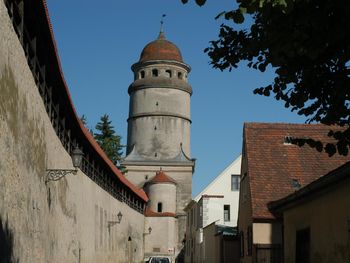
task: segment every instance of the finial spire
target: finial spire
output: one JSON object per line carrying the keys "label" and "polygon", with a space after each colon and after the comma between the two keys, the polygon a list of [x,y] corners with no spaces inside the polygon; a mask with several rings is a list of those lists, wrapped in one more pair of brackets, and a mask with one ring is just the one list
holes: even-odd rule
{"label": "finial spire", "polygon": [[164,19],[166,16],[166,14],[163,14],[161,18],[160,25],[160,30],[159,34],[158,39],[165,39],[164,30]]}

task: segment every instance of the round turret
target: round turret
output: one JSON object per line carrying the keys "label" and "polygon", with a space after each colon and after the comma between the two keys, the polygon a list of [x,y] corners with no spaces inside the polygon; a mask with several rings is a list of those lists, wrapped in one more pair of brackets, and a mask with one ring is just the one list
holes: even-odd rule
{"label": "round turret", "polygon": [[161,170],[156,173],[156,176],[146,183],[145,189],[147,194],[149,198],[148,208],[155,212],[162,213],[174,213],[175,215],[176,209],[176,181],[172,178],[168,176]]}

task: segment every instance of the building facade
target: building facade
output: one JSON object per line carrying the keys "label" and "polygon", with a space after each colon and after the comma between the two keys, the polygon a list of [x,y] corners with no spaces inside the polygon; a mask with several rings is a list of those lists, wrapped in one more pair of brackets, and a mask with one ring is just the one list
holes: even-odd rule
{"label": "building facade", "polygon": [[[190,109],[190,100],[192,93],[192,89],[188,82],[189,66],[183,62],[180,50],[172,43],[165,39],[164,33],[160,32],[158,38],[145,46],[141,53],[139,61],[131,66],[134,74],[134,81],[129,87],[130,102],[128,124],[127,155],[122,164],[127,170],[127,178],[140,188],[146,188],[152,200],[147,207],[145,228],[153,228],[152,233],[147,235],[145,242],[145,257],[158,254],[171,256],[175,258],[183,248],[182,242],[185,236],[186,215],[183,210],[187,203],[191,200],[192,186],[192,177],[195,161],[190,158],[190,128],[191,124]],[[158,244],[162,237],[168,241],[162,244]],[[159,183],[159,177],[166,178],[165,182]]]}
{"label": "building facade", "polygon": [[211,258],[212,254],[208,254],[214,245],[213,242],[218,242],[222,245],[215,236],[218,232],[214,232],[206,231],[207,235],[205,235],[204,229],[210,225],[214,225],[209,229],[216,229],[225,227],[232,229],[237,226],[240,181],[241,163],[241,156],[239,156],[227,167],[201,192],[188,204],[185,210],[187,213],[186,238],[185,262],[213,262]]}
{"label": "building facade", "polygon": [[300,147],[291,143],[292,138],[311,138],[322,141],[323,143],[332,142],[327,135],[331,127],[318,124],[296,124],[274,123],[246,123],[244,127],[242,161],[242,169],[239,205],[238,227],[241,239],[241,262],[245,263],[258,262],[283,262],[283,220],[269,209],[269,203],[280,199],[294,192],[316,180],[322,175],[334,169],[348,161],[350,157],[336,154],[330,158],[327,153],[318,151],[306,145]]}
{"label": "building facade", "polygon": [[336,169],[289,195],[270,204],[270,209],[283,218],[284,232],[283,236],[284,252],[284,263],[291,263],[297,262],[306,263],[329,263],[334,262],[343,263],[350,262],[350,162]]}

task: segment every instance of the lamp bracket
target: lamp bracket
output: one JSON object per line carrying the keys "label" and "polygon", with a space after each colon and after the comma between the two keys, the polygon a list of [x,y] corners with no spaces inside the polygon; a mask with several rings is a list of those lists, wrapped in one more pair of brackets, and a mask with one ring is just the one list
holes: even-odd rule
{"label": "lamp bracket", "polygon": [[72,174],[76,175],[78,170],[76,169],[47,169],[47,172],[45,181],[46,183],[50,181],[55,181],[60,180],[60,179],[68,174]]}

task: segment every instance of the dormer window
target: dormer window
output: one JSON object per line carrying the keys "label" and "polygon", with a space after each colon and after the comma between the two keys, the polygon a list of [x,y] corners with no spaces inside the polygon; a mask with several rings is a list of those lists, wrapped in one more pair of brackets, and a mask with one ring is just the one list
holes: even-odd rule
{"label": "dormer window", "polygon": [[289,136],[285,136],[284,139],[284,145],[291,145],[292,143],[293,137],[288,135]]}
{"label": "dormer window", "polygon": [[152,76],[154,77],[158,77],[159,71],[158,73],[158,69],[153,69],[152,72]]}
{"label": "dormer window", "polygon": [[160,202],[158,202],[157,207],[157,212],[162,212],[162,203]]}

